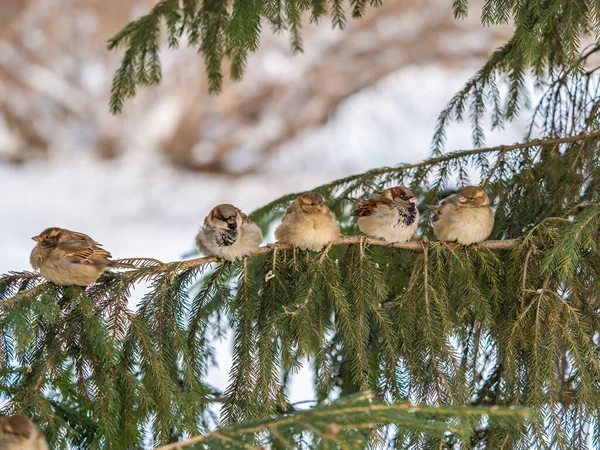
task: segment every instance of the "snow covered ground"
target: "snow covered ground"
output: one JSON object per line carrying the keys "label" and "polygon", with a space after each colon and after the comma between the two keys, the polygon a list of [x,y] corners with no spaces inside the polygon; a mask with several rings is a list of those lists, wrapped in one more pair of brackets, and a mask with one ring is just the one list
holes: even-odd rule
{"label": "snow covered ground", "polygon": [[[223,202],[232,203],[249,212],[286,193],[309,189],[336,178],[380,166],[414,162],[427,157],[437,115],[447,101],[478,67],[455,71],[431,65],[427,67],[407,67],[344,102],[328,125],[305,134],[286,146],[260,174],[233,179],[179,171],[161,160],[157,152],[145,144],[148,124],[140,125],[138,139],[130,144],[137,149],[116,160],[101,163],[81,152],[62,155],[49,163],[20,166],[0,165],[0,210],[3,214],[0,229],[0,273],[16,270],[30,269],[28,259],[33,243],[30,238],[49,226],[58,226],[85,232],[100,242],[116,257],[149,256],[168,261],[179,259],[194,249],[193,238],[210,207]],[[208,382],[223,390],[227,382],[232,344],[226,340],[217,346],[219,368],[211,371]],[[310,368],[306,366],[294,379],[290,394],[291,402],[314,398]],[[448,150],[471,148],[469,125],[454,125],[449,135]],[[515,124],[500,132],[489,135],[487,144],[512,143],[522,139],[522,124]]]}

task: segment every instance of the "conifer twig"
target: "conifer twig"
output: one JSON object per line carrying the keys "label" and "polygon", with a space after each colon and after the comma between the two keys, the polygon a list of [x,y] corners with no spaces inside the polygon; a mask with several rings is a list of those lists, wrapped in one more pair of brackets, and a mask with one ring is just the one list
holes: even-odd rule
{"label": "conifer twig", "polygon": [[[343,400],[336,408],[335,404],[308,410],[304,410],[270,419],[259,419],[246,423],[234,424],[223,428],[219,428],[191,438],[187,440],[168,444],[156,448],[155,450],[171,450],[182,449],[189,446],[214,439],[228,441],[234,436],[246,435],[263,432],[273,432],[281,428],[288,427],[294,424],[301,424],[303,428],[307,428],[322,436],[323,432],[312,425],[317,421],[324,425],[330,423],[340,431],[344,429],[356,429],[373,428],[383,423],[395,423],[395,418],[402,420],[399,415],[420,413],[445,415],[466,412],[477,415],[490,414],[519,420],[528,417],[528,411],[522,408],[488,408],[476,406],[441,407],[408,403],[392,403],[388,404],[373,402],[371,394],[367,393],[355,397],[357,403],[353,404]],[[459,434],[465,432],[463,427],[451,427],[444,423],[447,430]],[[360,415],[366,415],[369,422],[359,420]],[[326,437],[335,440],[335,434],[329,433]],[[427,424],[423,423],[422,427],[426,428]],[[250,447],[256,449],[263,447]],[[346,418],[343,422],[340,418]]]}
{"label": "conifer twig", "polygon": [[[390,243],[379,239],[366,236],[356,235],[351,236],[343,236],[330,243],[331,247],[341,245],[352,245],[364,243],[370,245],[404,249],[416,251],[423,251],[422,241],[394,242]],[[167,263],[152,269],[160,269],[165,266],[172,268],[176,265],[179,270],[217,262],[221,260],[215,256],[208,256],[189,260],[178,261]],[[484,241],[476,245],[493,250],[505,250],[514,247],[519,241],[519,239],[509,239],[505,240],[494,240]],[[256,252],[247,256],[252,257],[261,255],[271,253],[275,250],[279,251],[293,249],[292,245],[284,243],[277,243],[273,244],[269,244],[259,248]],[[449,248],[453,248],[460,244],[452,243],[445,243]],[[131,270],[123,273],[126,275],[135,274],[137,270]]]}
{"label": "conifer twig", "polygon": [[41,283],[26,290],[20,291],[16,293],[13,297],[7,299],[0,302],[0,307],[8,307],[15,303],[21,298],[26,295],[31,295],[34,290],[38,289],[41,291],[45,289],[44,283]]}
{"label": "conifer twig", "polygon": [[350,181],[362,177],[366,175],[373,176],[394,172],[401,172],[422,167],[433,166],[451,160],[463,157],[494,152],[501,152],[505,153],[509,151],[518,150],[534,147],[552,145],[557,145],[575,142],[586,139],[595,138],[600,138],[600,130],[594,131],[561,138],[540,139],[536,139],[520,143],[516,143],[511,145],[503,145],[465,150],[458,150],[444,154],[438,157],[432,158],[416,163],[408,164],[404,164],[397,167],[386,167],[377,169],[364,173],[349,176],[335,181],[329,184],[338,184]]}
{"label": "conifer twig", "polygon": [[492,168],[488,173],[484,179],[481,184],[481,188],[484,189],[486,188],[496,171],[504,159],[505,156],[507,151],[506,149],[503,149],[500,153],[493,167]]}
{"label": "conifer twig", "polygon": [[294,316],[298,315],[306,306],[309,302],[312,295],[313,290],[313,286],[311,282],[311,286],[308,289],[305,300],[303,301],[301,305],[296,308],[297,309],[292,310],[288,309],[284,304],[283,309],[285,314],[293,317]]}
{"label": "conifer twig", "polygon": [[[221,261],[215,255],[187,260],[165,263],[128,270],[121,273],[126,277],[137,278],[142,274],[142,277],[167,271],[175,271],[202,266]],[[328,245],[328,249],[334,246],[343,245],[370,245],[403,249],[422,252],[425,246],[431,245],[429,240],[418,241],[398,242],[391,243],[379,239],[361,235],[354,235],[352,236],[342,236]],[[521,239],[510,239],[506,240],[494,240],[484,241],[476,245],[493,250],[504,250],[511,249],[519,243]],[[269,244],[259,248],[256,252],[247,256],[252,257],[283,250],[296,249],[289,244],[280,243]],[[29,295],[32,292],[28,289],[21,292],[10,298],[0,302],[0,308],[5,308],[9,307],[25,294]],[[152,258],[135,258],[126,258],[127,261],[144,260],[148,261]],[[453,248],[459,245],[455,243],[444,243],[449,248]],[[30,289],[38,288],[44,284],[36,286]],[[158,259],[153,261],[158,264]]]}
{"label": "conifer twig", "polygon": [[329,243],[321,253],[320,257],[319,258],[319,262],[322,263],[324,259],[328,254],[333,244],[334,243]]}
{"label": "conifer twig", "polygon": [[156,265],[162,265],[166,264],[162,261],[155,258],[147,257],[135,257],[131,258],[123,258],[116,260],[116,262],[127,263],[131,264],[136,263],[152,263]]}
{"label": "conifer twig", "polygon": [[536,246],[532,245],[525,257],[524,266],[522,276],[522,287],[521,304],[522,308],[524,306],[526,287],[527,281],[527,277],[529,261],[532,255],[533,254],[534,254],[536,250]]}

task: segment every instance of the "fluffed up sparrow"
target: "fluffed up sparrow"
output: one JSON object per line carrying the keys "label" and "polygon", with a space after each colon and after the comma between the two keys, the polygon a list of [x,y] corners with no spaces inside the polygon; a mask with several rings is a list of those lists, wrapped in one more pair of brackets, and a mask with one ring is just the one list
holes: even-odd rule
{"label": "fluffed up sparrow", "polygon": [[249,219],[241,210],[230,204],[221,204],[212,209],[206,218],[202,227],[196,237],[196,243],[199,250],[207,255],[213,255],[231,261],[242,258],[256,251],[263,239],[261,229]]}
{"label": "fluffed up sparrow", "polygon": [[322,197],[318,194],[314,192],[308,192],[299,196],[286,211],[281,224],[276,228],[275,235],[278,241],[290,244],[301,249],[312,250],[316,251],[321,249],[331,242],[338,238],[340,234],[340,228],[333,213],[324,202]]}
{"label": "fluffed up sparrow", "polygon": [[482,188],[475,186],[466,186],[457,194],[450,195],[441,202],[433,217],[434,225],[434,233],[439,241],[454,241],[464,245],[468,245],[480,242],[488,238],[492,231],[494,223],[494,213],[489,204],[489,198]]}
{"label": "fluffed up sparrow", "polygon": [[48,445],[45,437],[41,430],[29,419],[23,415],[17,414],[18,415],[0,417],[0,450],[48,450]]}
{"label": "fluffed up sparrow", "polygon": [[35,270],[39,270],[40,274],[47,280],[59,285],[75,285],[86,286],[95,282],[103,272],[110,268],[134,268],[135,266],[118,261],[110,260],[111,254],[99,246],[101,245],[85,234],[56,227],[45,229],[40,235],[31,238],[38,243],[33,249],[30,256],[30,263]]}
{"label": "fluffed up sparrow", "polygon": [[366,200],[358,202],[357,206],[351,215],[358,216],[357,224],[360,230],[366,235],[382,239],[389,242],[402,242],[410,240],[416,232],[419,222],[419,213],[416,207],[417,199],[410,190],[402,186],[398,186],[378,191]]}

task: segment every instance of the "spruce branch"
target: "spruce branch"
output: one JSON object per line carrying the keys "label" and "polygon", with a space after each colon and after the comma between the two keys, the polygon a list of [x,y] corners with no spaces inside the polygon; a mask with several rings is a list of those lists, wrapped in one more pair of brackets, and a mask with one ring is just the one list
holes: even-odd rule
{"label": "spruce branch", "polygon": [[[188,45],[197,49],[203,55],[210,93],[220,93],[223,83],[222,63],[226,56],[230,62],[230,76],[232,80],[240,80],[244,73],[249,54],[258,51],[264,21],[269,21],[276,32],[285,29],[291,34],[291,46],[293,51],[302,51],[301,27],[303,12],[309,11],[314,22],[327,15],[331,16],[334,27],[343,28],[346,23],[344,2],[334,2],[331,13],[327,4],[329,0],[207,0],[201,3],[191,0],[160,0],[147,14],[131,22],[108,41],[108,49],[112,50],[125,45],[125,53],[112,81],[110,107],[112,114],[121,112],[125,100],[135,96],[138,87],[161,83],[161,63],[159,57],[161,25],[165,23],[167,41],[170,48],[178,48],[181,37],[187,35]],[[369,3],[365,0],[351,0],[352,17],[358,18],[362,17]],[[372,0],[369,4],[374,7],[380,6],[380,1]]]}
{"label": "spruce branch", "polygon": [[[396,448],[439,448],[467,446],[493,448],[554,447],[558,449],[586,448],[592,428],[599,441],[600,319],[600,240],[600,85],[597,63],[583,67],[600,50],[597,37],[591,47],[579,51],[582,40],[598,35],[600,8],[590,2],[547,0],[544,5],[518,0],[484,0],[482,19],[485,24],[514,22],[515,34],[451,101],[441,115],[435,141],[441,145],[450,120],[470,119],[476,147],[484,144],[482,118],[490,112],[494,129],[517,117],[528,103],[527,79],[531,74],[544,93],[535,111],[527,139],[539,128],[544,138],[506,145],[439,154],[425,161],[353,175],[317,188],[327,199],[347,235],[357,230],[348,217],[349,203],[393,183],[410,186],[425,205],[437,203],[456,184],[469,184],[469,169],[477,170],[496,210],[493,239],[472,247],[426,241],[432,235],[425,210],[419,231],[424,240],[393,244],[362,236],[343,236],[318,254],[301,252],[279,242],[262,248],[239,263],[222,263],[214,257],[164,263],[150,258],[130,258],[136,270],[106,274],[87,290],[56,286],[27,271],[0,277],[0,392],[9,400],[2,412],[21,410],[38,418],[53,448],[136,448],[149,437],[171,449],[185,447],[191,442],[171,443],[181,435],[195,436],[212,427],[208,403],[223,402],[223,420],[235,423],[191,439],[192,443],[218,448],[370,447],[383,432],[393,432]],[[161,82],[159,51],[163,24],[171,48],[184,36],[205,58],[210,90],[218,91],[222,84],[222,61],[230,59],[232,79],[241,78],[249,55],[257,49],[265,18],[276,30],[289,29],[295,50],[301,50],[301,19],[307,10],[316,22],[331,7],[334,25],[345,25],[344,2],[335,0],[162,0],[150,13],[126,27],[110,44],[126,46],[113,86],[110,106],[116,112],[139,86]],[[318,403],[338,394],[370,390],[390,405],[363,396],[280,417],[273,416],[289,409],[285,394],[290,375],[307,360],[313,367]],[[231,380],[224,393],[215,395],[203,382],[215,356],[211,343],[225,334],[229,327],[235,336]],[[493,409],[482,409],[473,417],[465,408],[473,403],[534,406],[539,413],[526,423],[491,420]],[[264,230],[293,199],[292,193],[252,213]],[[134,312],[128,308],[132,287],[148,280],[148,290]],[[358,15],[379,0],[351,0],[351,14]],[[467,14],[468,1],[455,0],[455,16]],[[430,403],[453,405],[435,409]]]}
{"label": "spruce branch", "polygon": [[494,175],[496,171],[503,162],[507,151],[509,150],[503,148],[500,152],[498,157],[494,165],[486,174],[485,178],[482,180],[481,185],[482,188],[485,189]]}
{"label": "spruce branch", "polygon": [[465,150],[459,150],[448,153],[438,157],[431,158],[419,163],[407,164],[394,168],[385,168],[372,170],[364,174],[356,175],[344,178],[336,181],[337,183],[346,182],[365,175],[379,175],[394,172],[400,172],[412,169],[435,165],[452,160],[480,154],[499,152],[504,153],[516,150],[523,150],[535,147],[543,147],[581,141],[600,137],[600,130],[596,130],[588,133],[582,133],[568,137],[536,139],[510,145],[503,145]]}
{"label": "spruce branch", "polygon": [[[131,264],[142,263],[139,269],[130,270],[120,273],[124,277],[131,280],[141,280],[153,277],[162,273],[172,273],[203,266],[221,261],[217,256],[209,256],[195,259],[165,263],[149,258],[140,258],[134,257],[121,260]],[[416,251],[421,253],[426,245],[435,243],[416,241],[390,243],[376,238],[359,235],[357,236],[343,236],[328,245],[328,248],[343,245],[368,245]],[[494,250],[508,250],[519,244],[520,239],[510,239],[506,240],[493,240],[481,242],[477,246]],[[37,289],[41,292],[47,288],[47,283],[43,283],[37,286],[0,301],[0,308],[8,308],[25,296],[30,297],[36,293],[32,289]],[[295,249],[291,245],[282,243],[264,245],[247,257],[249,258],[286,250]],[[38,274],[24,273],[25,277],[36,280],[42,280]],[[444,243],[445,248],[454,249],[459,245],[455,243]],[[326,253],[322,251],[318,256],[319,262],[322,263]],[[13,273],[13,277],[22,274]],[[150,261],[150,265],[145,264]]]}
{"label": "spruce branch", "polygon": [[537,253],[537,249],[535,245],[531,245],[531,246],[526,255],[524,260],[522,277],[521,300],[521,306],[524,306],[525,296],[527,289],[527,275],[529,264],[530,259],[533,254]]}
{"label": "spruce branch", "polygon": [[[575,146],[581,142],[596,141],[600,136],[600,130],[596,130],[565,137],[557,137],[529,140],[519,143],[464,150],[458,150],[433,157],[417,163],[403,164],[397,167],[386,167],[375,169],[362,173],[344,177],[313,189],[335,202],[334,206],[343,211],[342,203],[347,203],[349,198],[354,198],[368,194],[375,190],[392,183],[404,184],[411,187],[418,192],[427,191],[430,196],[438,192],[441,186],[448,181],[449,176],[452,172],[468,166],[474,158],[496,153],[515,167],[514,154],[518,153],[524,162],[527,161],[532,168],[539,161],[537,157],[542,149],[557,148],[562,145]],[[274,219],[278,213],[288,206],[300,193],[292,193],[275,200],[253,212],[251,216],[257,223],[268,222]],[[490,169],[481,168],[481,175],[485,181],[486,187],[492,183],[492,178],[503,165],[501,161]],[[428,190],[422,185],[427,185],[431,176],[437,181],[433,189]],[[535,156],[529,154],[533,149]],[[518,174],[514,168],[512,174]]]}
{"label": "spruce branch", "polygon": [[[0,331],[22,361],[34,361],[27,383],[14,383],[0,372],[0,382],[15,390],[15,405],[27,411],[47,411],[46,392],[60,382],[63,393],[75,378],[81,397],[77,403],[98,425],[97,433],[114,443],[119,437],[109,430],[113,421],[123,419],[129,447],[141,440],[138,417],[155,417],[154,435],[165,445],[172,437],[173,428],[192,437],[207,427],[198,422],[210,402],[224,401],[233,421],[269,417],[287,408],[279,371],[295,370],[304,356],[314,362],[318,399],[326,399],[340,378],[343,390],[373,390],[380,397],[428,404],[433,398],[442,403],[468,404],[479,389],[469,378],[469,373],[487,374],[485,366],[504,365],[500,387],[493,391],[498,404],[521,403],[509,396],[517,389],[537,404],[548,404],[557,409],[564,405],[587,405],[597,401],[593,381],[600,370],[597,364],[585,364],[599,351],[592,338],[598,326],[591,300],[600,265],[588,239],[596,234],[597,205],[591,203],[572,220],[556,217],[542,220],[520,239],[491,241],[470,248],[428,240],[391,244],[361,236],[345,236],[334,242],[324,258],[322,253],[304,253],[290,258],[287,246],[273,243],[239,264],[220,264],[198,282],[191,283],[213,258],[160,264],[142,259],[139,270],[107,275],[69,301],[63,293],[72,289],[41,282],[47,292],[34,290],[42,278],[31,273],[13,274],[0,281],[0,299],[20,294],[20,300],[0,310]],[[224,394],[216,397],[201,384],[210,356],[211,322],[226,310],[237,337],[232,382]],[[149,279],[153,283],[135,313],[123,308],[130,288],[136,281]],[[569,240],[575,240],[580,257],[575,258],[577,277],[563,278],[564,256],[570,252]],[[556,363],[568,357],[573,377],[566,387],[555,388],[539,379],[562,383]],[[478,330],[468,335],[467,360],[449,341],[448,336],[462,336],[465,325]],[[220,433],[238,447],[259,445],[264,433],[245,437]],[[296,442],[297,435],[279,429],[267,432],[272,442]],[[311,423],[298,431],[322,441],[327,426]],[[411,440],[418,420],[407,418],[395,423],[407,428],[397,435]],[[347,430],[333,422],[343,432],[364,429],[370,437],[376,431],[364,417]],[[486,429],[485,441],[492,436],[507,437],[500,424]],[[523,388],[514,387],[515,380],[523,379],[523,367],[535,369]],[[49,319],[68,325],[68,330],[47,333]],[[113,335],[109,325],[115,314],[122,317],[121,331]],[[31,390],[41,372],[46,372],[42,392]],[[285,315],[285,307],[302,304],[302,309],[295,316]],[[202,442],[217,448],[225,442],[216,436]],[[73,361],[75,377],[63,369],[66,361]],[[526,438],[527,430],[513,431],[515,441]],[[338,434],[331,445],[347,442],[347,434]],[[525,264],[528,253],[534,244],[539,252]],[[538,262],[545,259],[559,262],[544,269]],[[523,271],[527,270],[527,291],[522,293]],[[32,338],[37,342],[33,355],[27,350]],[[481,347],[482,367],[474,367]],[[50,426],[57,433],[66,433],[59,424]],[[582,424],[588,419],[585,413],[576,413]],[[548,349],[542,336],[553,335]],[[99,400],[104,403],[97,410],[91,404]],[[112,312],[110,298],[119,303]],[[495,250],[502,250],[503,258],[496,257]],[[558,289],[564,283],[567,295]],[[52,317],[44,309],[54,308]]]}
{"label": "spruce branch", "polygon": [[22,298],[28,296],[35,295],[37,291],[41,293],[48,288],[43,283],[34,287],[18,293],[11,298],[3,299],[0,303],[1,307],[7,308],[17,302]]}
{"label": "spruce branch", "polygon": [[157,447],[156,450],[177,450],[201,443],[211,447],[226,446],[230,448],[244,448],[257,450],[265,446],[245,444],[244,436],[262,434],[266,433],[274,436],[281,442],[296,443],[302,430],[307,430],[320,440],[349,449],[361,449],[365,447],[365,436],[355,431],[367,429],[376,429],[388,425],[405,426],[429,435],[439,436],[449,432],[467,440],[472,432],[469,420],[449,421],[453,417],[463,418],[486,416],[493,422],[498,421],[504,424],[518,424],[528,417],[528,411],[523,408],[491,408],[470,406],[436,407],[406,403],[380,403],[370,394],[360,394],[337,400],[329,405],[320,405],[308,410],[300,411],[280,417],[244,422],[217,429],[184,441]]}
{"label": "spruce branch", "polygon": [[[153,276],[161,273],[173,271],[181,271],[186,269],[199,267],[217,262],[221,262],[220,258],[213,256],[208,256],[195,259],[156,264],[122,272],[123,277],[134,279],[141,279]],[[328,244],[329,248],[342,245],[362,245],[367,244],[372,246],[376,246],[410,250],[419,252],[423,251],[423,245],[421,241],[396,242],[388,242],[375,238],[359,235],[354,236],[343,236]],[[519,239],[508,239],[506,240],[492,240],[480,242],[477,246],[494,250],[506,250],[512,248],[520,242]],[[267,244],[246,257],[250,258],[271,253],[277,251],[294,250],[293,246],[283,243]],[[145,261],[149,258],[128,258],[124,261],[134,264],[140,260]],[[14,296],[13,298],[0,302],[0,306],[10,306],[15,300]],[[461,246],[458,243],[444,243],[446,248],[451,249]],[[321,252],[318,256],[320,261],[318,262],[323,262],[325,253]]]}

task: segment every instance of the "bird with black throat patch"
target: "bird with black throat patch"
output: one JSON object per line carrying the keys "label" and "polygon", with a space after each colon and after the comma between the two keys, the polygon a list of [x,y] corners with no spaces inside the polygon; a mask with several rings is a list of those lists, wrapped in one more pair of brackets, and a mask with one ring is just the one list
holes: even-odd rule
{"label": "bird with black throat patch", "polygon": [[48,450],[48,445],[45,437],[40,428],[36,425],[28,418],[20,413],[12,416],[4,416],[0,417],[0,450]]}
{"label": "bird with black throat patch", "polygon": [[72,285],[87,286],[95,282],[103,272],[111,268],[136,268],[132,265],[118,260],[111,260],[111,254],[100,246],[101,245],[86,234],[56,227],[44,229],[39,235],[32,238],[37,243],[30,254],[30,262],[33,268],[38,271],[47,280],[59,285]]}
{"label": "bird with black throat patch", "polygon": [[433,216],[434,228],[434,234],[438,240],[454,242],[464,245],[470,245],[483,241],[488,238],[492,231],[494,223],[494,213],[490,205],[489,198],[483,189],[477,186],[466,186],[459,193],[448,196],[440,204]]}
{"label": "bird with black throat patch", "polygon": [[234,261],[249,255],[257,250],[263,238],[260,228],[254,223],[238,208],[230,204],[220,204],[212,209],[205,219],[204,223],[196,237],[196,243],[199,250],[207,256],[216,256],[228,261]]}
{"label": "bird with black throat patch", "polygon": [[299,196],[287,210],[275,232],[275,235],[278,241],[289,244],[300,249],[317,251],[322,249],[340,236],[340,227],[337,222],[334,214],[325,203],[322,197],[318,194],[314,192],[308,192]]}
{"label": "bird with black throat patch", "polygon": [[358,217],[357,224],[362,233],[372,237],[382,239],[388,242],[403,242],[408,241],[413,237],[417,230],[419,222],[419,212],[415,204],[419,201],[408,188],[401,186],[397,186],[375,192],[368,199],[358,202],[352,215]]}

